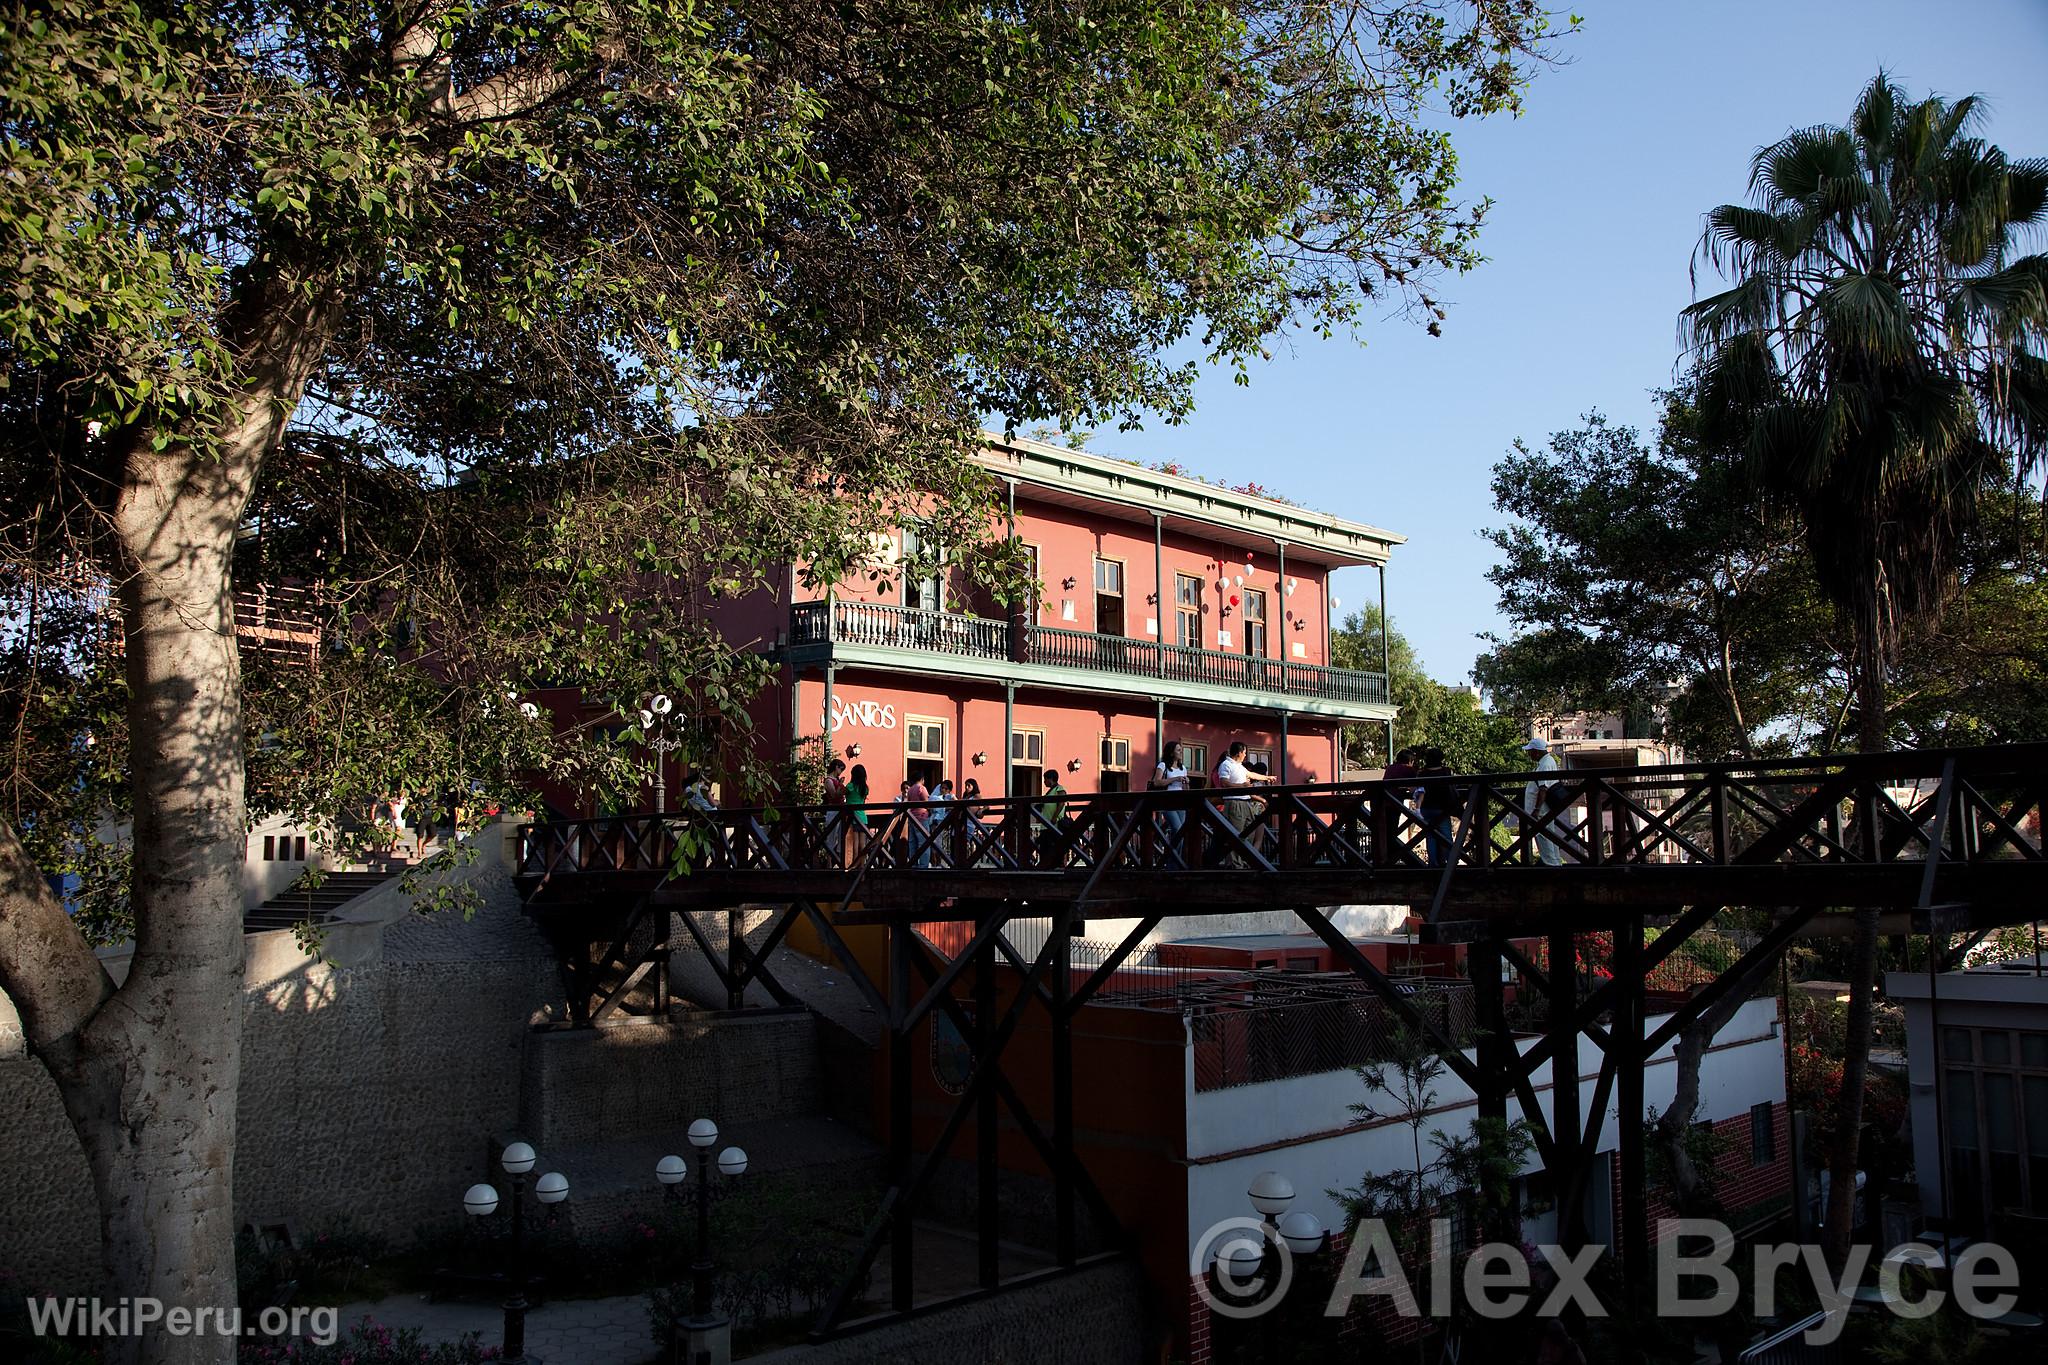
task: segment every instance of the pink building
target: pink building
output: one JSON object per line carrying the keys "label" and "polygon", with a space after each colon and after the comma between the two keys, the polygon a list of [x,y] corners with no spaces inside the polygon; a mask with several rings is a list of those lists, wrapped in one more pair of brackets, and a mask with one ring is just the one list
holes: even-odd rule
{"label": "pink building", "polygon": [[[1144,787],[1166,740],[1180,740],[1189,772],[1208,773],[1238,738],[1277,776],[1293,782],[1331,781],[1337,776],[1340,726],[1391,720],[1384,673],[1331,668],[1329,573],[1346,565],[1383,567],[1400,535],[1122,461],[1029,441],[992,439],[977,460],[1003,483],[1008,528],[1034,559],[1041,596],[1015,610],[975,600],[964,584],[885,571],[878,584],[862,573],[818,599],[777,602],[758,594],[728,629],[774,641],[785,664],[783,686],[760,719],[762,733],[782,741],[828,733],[832,752],[865,765],[877,800],[891,799],[904,775],[977,781],[984,794],[1035,793],[1049,767],[1072,792]],[[916,554],[915,533],[905,529],[876,551],[884,570]]]}

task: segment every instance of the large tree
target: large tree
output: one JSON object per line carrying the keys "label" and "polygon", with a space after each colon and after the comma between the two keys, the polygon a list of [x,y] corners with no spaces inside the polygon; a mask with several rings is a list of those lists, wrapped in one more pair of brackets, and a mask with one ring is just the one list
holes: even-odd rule
{"label": "large tree", "polygon": [[[510,768],[570,764],[504,694],[568,680],[616,701],[658,681],[685,688],[696,713],[734,724],[761,672],[757,642],[720,640],[704,600],[786,583],[772,568],[794,558],[835,574],[904,510],[947,521],[966,546],[989,525],[987,491],[959,457],[979,420],[1085,422],[1185,415],[1194,371],[1180,342],[1241,366],[1286,326],[1344,327],[1368,299],[1439,317],[1430,280],[1472,264],[1478,213],[1453,199],[1456,161],[1433,105],[1462,116],[1515,108],[1550,21],[1531,1],[952,6],[921,0],[537,0],[519,5],[438,0],[14,0],[0,42],[0,393],[10,715],[20,735],[0,843],[0,979],[62,1095],[94,1176],[111,1288],[197,1307],[231,1301],[231,1188],[241,1009],[240,865],[250,792],[260,805],[338,816],[350,800],[501,785]],[[128,814],[134,966],[116,990],[22,843],[71,848],[96,808]],[[231,606],[236,576],[305,585],[328,642],[319,670],[243,670]],[[118,647],[54,650],[39,629],[111,618]],[[98,775],[103,799],[55,812],[37,796]],[[157,1359],[221,1358],[228,1342],[148,1341]]]}
{"label": "large tree", "polygon": [[[1816,579],[1853,634],[1859,748],[1874,752],[1888,746],[1887,680],[1907,628],[1939,613],[1953,592],[1958,544],[1976,512],[1976,492],[2001,471],[2020,480],[2037,470],[2048,443],[2048,256],[2021,254],[2024,235],[2048,221],[2048,161],[2013,159],[1973,134],[1984,112],[1978,99],[1913,101],[1882,74],[1863,91],[1847,125],[1800,129],[1756,153],[1751,174],[1753,204],[1726,204],[1709,212],[1700,254],[1733,284],[1685,309],[1682,328],[1703,359],[1703,402],[1722,428],[1743,438],[1748,466],[1761,487],[1799,517]],[[1830,1164],[1835,1176],[1825,1240],[1838,1257],[1847,1246],[1874,992],[1877,916],[1858,911],[1842,1104]]]}
{"label": "large tree", "polygon": [[1734,450],[1705,439],[1689,386],[1666,394],[1654,442],[1596,412],[1538,449],[1519,443],[1493,469],[1493,502],[1515,522],[1487,533],[1501,557],[1488,576],[1499,590],[1501,610],[1518,632],[1481,655],[1474,674],[1500,705],[1527,715],[1609,710],[1640,714],[1667,707],[1673,737],[1699,758],[1832,748],[1841,717],[1843,662],[1848,652],[1804,562],[1796,523],[1753,496]]}

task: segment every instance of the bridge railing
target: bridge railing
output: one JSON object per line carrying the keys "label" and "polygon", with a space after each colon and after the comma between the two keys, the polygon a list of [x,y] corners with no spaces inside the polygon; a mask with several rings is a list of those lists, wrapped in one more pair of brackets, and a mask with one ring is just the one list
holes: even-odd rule
{"label": "bridge railing", "polygon": [[1458,865],[1484,868],[1690,864],[1864,865],[1912,861],[2041,860],[2048,744],[1610,771],[1556,771],[1247,788],[1078,794],[867,807],[779,806],[550,822],[524,828],[521,872],[529,878],[593,872],[780,873],[879,870],[1017,872],[1148,870],[1164,874],[1213,868],[1386,870]]}

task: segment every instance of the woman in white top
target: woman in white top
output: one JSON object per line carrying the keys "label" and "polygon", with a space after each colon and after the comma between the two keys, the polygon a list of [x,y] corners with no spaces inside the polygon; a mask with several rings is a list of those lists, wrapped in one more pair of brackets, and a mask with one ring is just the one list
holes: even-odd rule
{"label": "woman in white top", "polygon": [[[1180,754],[1179,742],[1175,740],[1167,742],[1150,784],[1151,790],[1180,792],[1188,790],[1188,773]],[[1182,857],[1180,834],[1185,823],[1187,811],[1181,807],[1159,811],[1157,819],[1169,866],[1180,867],[1185,865]]]}

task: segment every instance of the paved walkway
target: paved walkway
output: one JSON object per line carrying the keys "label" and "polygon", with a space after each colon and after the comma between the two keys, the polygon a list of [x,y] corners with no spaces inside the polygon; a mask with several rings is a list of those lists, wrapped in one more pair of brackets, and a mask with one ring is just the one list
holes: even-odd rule
{"label": "paved walkway", "polygon": [[[592,1299],[555,1300],[527,1313],[526,1344],[528,1354],[547,1365],[632,1365],[655,1358],[645,1295]],[[423,1343],[453,1342],[470,1332],[479,1333],[485,1346],[502,1343],[503,1313],[498,1305],[469,1301],[428,1302],[423,1296],[409,1294],[346,1304],[339,1309],[344,1330],[366,1316],[391,1329],[420,1328]]]}

